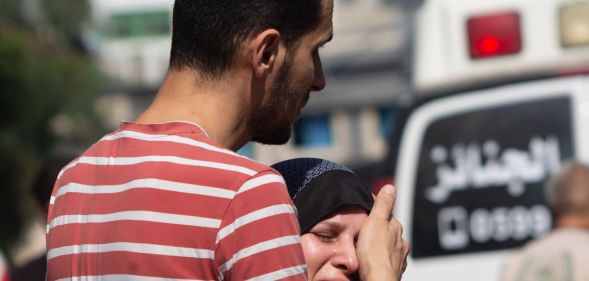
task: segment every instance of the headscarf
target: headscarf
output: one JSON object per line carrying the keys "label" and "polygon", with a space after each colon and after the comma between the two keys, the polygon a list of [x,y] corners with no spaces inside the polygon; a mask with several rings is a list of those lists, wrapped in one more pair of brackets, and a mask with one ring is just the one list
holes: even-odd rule
{"label": "headscarf", "polygon": [[297,158],[276,163],[272,167],[284,176],[289,193],[298,211],[298,217],[302,233],[308,232],[315,224],[338,208],[345,205],[356,205],[370,212],[374,202],[372,195],[366,187],[362,185],[359,179],[351,170],[344,166],[336,163],[321,159],[315,158]]}

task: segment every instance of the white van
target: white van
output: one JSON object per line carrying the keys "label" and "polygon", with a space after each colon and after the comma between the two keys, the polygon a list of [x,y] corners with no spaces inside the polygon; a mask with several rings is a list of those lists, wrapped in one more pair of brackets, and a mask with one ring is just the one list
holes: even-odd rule
{"label": "white van", "polygon": [[415,21],[413,46],[412,83],[417,93],[421,93],[453,88],[460,86],[475,86],[486,80],[512,79],[516,77],[548,76],[558,74],[589,73],[589,1],[584,0],[426,0],[418,9]]}
{"label": "white van", "polygon": [[589,163],[589,39],[589,1],[527,0],[428,0],[417,12],[414,44],[413,83],[417,100],[410,111],[400,138],[396,160],[395,182],[398,192],[395,214],[405,226],[405,237],[413,245],[408,267],[403,279],[407,281],[440,280],[500,280],[503,262],[509,253],[530,240],[548,233],[552,227],[552,218],[544,198],[543,189],[546,179],[568,159],[577,159]]}

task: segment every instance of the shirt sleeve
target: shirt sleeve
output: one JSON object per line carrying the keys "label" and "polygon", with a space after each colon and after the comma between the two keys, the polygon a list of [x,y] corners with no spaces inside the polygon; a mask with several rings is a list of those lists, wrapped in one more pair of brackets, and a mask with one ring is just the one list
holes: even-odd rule
{"label": "shirt sleeve", "polygon": [[215,260],[219,268],[219,280],[306,280],[306,267],[300,241],[300,230],[296,215],[296,210],[288,194],[283,178],[271,170],[256,174],[242,184],[228,208],[222,220],[220,229],[216,239]]}

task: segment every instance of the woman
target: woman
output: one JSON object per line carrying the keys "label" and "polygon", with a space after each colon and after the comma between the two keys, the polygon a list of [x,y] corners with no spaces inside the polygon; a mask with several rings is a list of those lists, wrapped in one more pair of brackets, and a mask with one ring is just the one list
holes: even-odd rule
{"label": "woman", "polygon": [[[374,203],[373,196],[360,182],[356,175],[346,167],[326,160],[314,158],[297,158],[278,163],[272,166],[283,175],[291,197],[297,207],[302,236],[301,241],[307,265],[308,280],[399,280],[405,265],[406,257],[409,250],[408,245],[401,237],[402,231],[401,225],[394,218],[386,224],[393,201],[388,208],[379,208],[381,216],[384,210],[384,224],[379,225],[380,221],[372,218],[372,224],[366,223]],[[381,229],[381,233],[377,233],[374,226]],[[385,197],[379,195],[377,201]]]}

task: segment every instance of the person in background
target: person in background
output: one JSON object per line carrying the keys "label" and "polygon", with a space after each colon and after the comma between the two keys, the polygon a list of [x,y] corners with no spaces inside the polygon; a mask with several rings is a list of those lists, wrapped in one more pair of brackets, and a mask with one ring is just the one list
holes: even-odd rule
{"label": "person in background", "polygon": [[576,162],[571,162],[564,165],[559,172],[548,182],[546,190],[547,200],[555,221],[555,229],[545,237],[531,242],[523,248],[512,255],[506,263],[503,280],[508,281],[529,281],[533,280],[552,281],[580,281],[589,280],[589,169],[587,165]]}
{"label": "person in background", "polygon": [[[409,252],[408,243],[402,239],[402,227],[395,218],[390,218],[388,240],[372,241],[380,244],[381,249],[389,250],[387,265],[381,262],[377,267],[370,269],[363,266],[369,266],[370,259],[375,259],[380,256],[375,252],[363,254],[356,251],[356,246],[364,243],[361,231],[362,226],[367,220],[374,204],[373,196],[352,171],[345,166],[326,160],[314,158],[297,158],[277,163],[271,166],[283,175],[291,197],[298,211],[298,217],[302,235],[301,241],[306,262],[308,280],[400,280],[406,264],[406,259]],[[389,209],[384,208],[385,219],[389,219],[392,208],[392,203]],[[381,271],[377,276],[371,276],[367,273],[371,271]],[[374,206],[376,212],[382,211],[381,206]]]}
{"label": "person in background", "polygon": [[[58,174],[60,170],[75,158],[71,153],[59,153],[49,157],[45,160],[36,176],[31,190],[34,198],[40,211],[41,215],[44,221],[47,216],[52,189]],[[45,281],[47,262],[45,251],[44,253],[33,259],[23,266],[13,269],[11,273],[11,281]]]}

